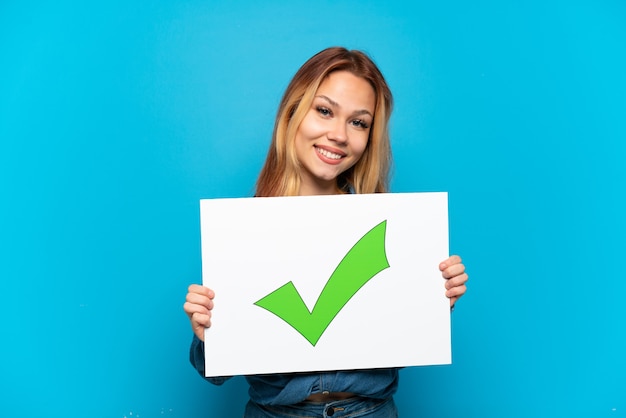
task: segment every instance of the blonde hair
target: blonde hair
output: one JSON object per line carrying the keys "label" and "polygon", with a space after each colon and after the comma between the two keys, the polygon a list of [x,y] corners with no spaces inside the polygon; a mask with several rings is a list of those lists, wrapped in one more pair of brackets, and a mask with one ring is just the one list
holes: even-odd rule
{"label": "blonde hair", "polygon": [[374,90],[376,98],[376,104],[367,146],[362,156],[354,166],[338,176],[337,185],[339,189],[356,193],[376,193],[388,191],[389,174],[392,161],[388,126],[393,104],[392,94],[382,74],[372,60],[364,52],[337,47],[331,47],[318,53],[308,60],[297,72],[286,89],[277,112],[272,139],[266,160],[257,180],[255,196],[292,196],[298,194],[300,185],[300,165],[295,152],[295,139],[298,128],[310,108],[315,95],[320,85],[330,73],[337,71],[347,71],[368,81]]}

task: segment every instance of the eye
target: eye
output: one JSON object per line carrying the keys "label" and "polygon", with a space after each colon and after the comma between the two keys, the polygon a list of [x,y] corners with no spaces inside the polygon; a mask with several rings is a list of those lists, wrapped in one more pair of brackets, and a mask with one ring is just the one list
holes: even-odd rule
{"label": "eye", "polygon": [[315,108],[319,114],[324,117],[328,117],[332,116],[332,112],[331,110],[327,108],[322,106],[319,106]]}
{"label": "eye", "polygon": [[356,119],[351,122],[353,126],[363,129],[365,129],[369,128],[369,126],[365,121],[358,119]]}

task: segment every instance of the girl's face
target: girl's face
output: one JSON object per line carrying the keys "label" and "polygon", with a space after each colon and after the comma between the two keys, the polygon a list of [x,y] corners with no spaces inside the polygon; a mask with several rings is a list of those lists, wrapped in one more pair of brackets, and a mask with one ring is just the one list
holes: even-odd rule
{"label": "girl's face", "polygon": [[376,100],[375,93],[369,82],[346,71],[338,71],[330,74],[321,84],[316,93],[310,109],[297,130],[295,141],[296,154],[302,168],[301,177],[300,195],[338,194],[336,178],[351,167],[359,160],[366,148],[373,118]]}

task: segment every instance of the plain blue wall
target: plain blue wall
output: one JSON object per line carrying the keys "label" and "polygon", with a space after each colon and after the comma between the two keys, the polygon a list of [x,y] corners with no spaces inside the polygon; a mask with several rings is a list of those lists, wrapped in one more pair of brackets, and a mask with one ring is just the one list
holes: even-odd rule
{"label": "plain blue wall", "polygon": [[0,415],[8,417],[240,417],[246,397],[246,384],[240,377],[219,388],[204,382],[187,362],[190,331],[182,306],[188,283],[200,281],[199,198],[249,196],[269,142],[275,109],[290,77],[309,56],[327,46],[339,45],[366,50],[378,62],[396,96],[392,130],[396,163],[393,191],[450,191],[451,252],[463,255],[471,278],[470,289],[453,315],[453,366],[404,369],[397,399],[403,417],[626,417],[625,205],[626,162],[626,4],[622,1],[549,1],[333,2],[181,1],[33,2],[4,0],[0,4],[0,305],[3,342],[0,349]]}

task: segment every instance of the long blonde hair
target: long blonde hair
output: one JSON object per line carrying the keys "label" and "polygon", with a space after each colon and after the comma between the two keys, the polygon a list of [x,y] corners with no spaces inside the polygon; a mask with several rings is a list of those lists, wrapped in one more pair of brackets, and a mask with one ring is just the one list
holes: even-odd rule
{"label": "long blonde hair", "polygon": [[298,194],[300,185],[300,165],[295,152],[295,137],[300,124],[309,110],[316,92],[320,85],[329,74],[336,71],[347,71],[368,81],[373,87],[376,98],[376,104],[367,146],[362,156],[354,166],[338,176],[337,185],[339,189],[356,193],[375,193],[388,191],[389,174],[392,161],[388,126],[393,104],[392,94],[382,74],[372,60],[364,52],[338,47],[330,47],[311,57],[297,72],[286,89],[278,109],[271,143],[265,163],[259,175],[256,186],[256,196],[292,196]]}

